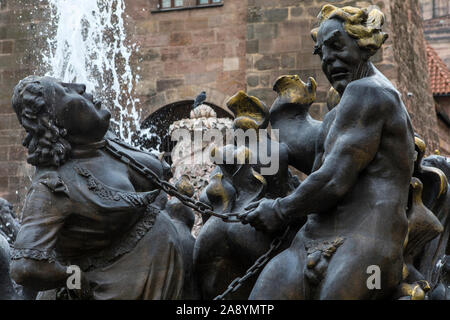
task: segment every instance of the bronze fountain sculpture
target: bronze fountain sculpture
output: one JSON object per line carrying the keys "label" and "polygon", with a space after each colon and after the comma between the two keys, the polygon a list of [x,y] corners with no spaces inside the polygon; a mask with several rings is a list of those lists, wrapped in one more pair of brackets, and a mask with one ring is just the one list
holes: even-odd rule
{"label": "bronze fountain sculpture", "polygon": [[[369,60],[388,38],[382,30],[385,16],[376,8],[337,7],[326,4],[319,15],[319,27],[311,32],[315,43],[314,53],[320,56],[323,70],[332,86],[328,101],[329,111],[322,122],[312,119],[308,111],[316,96],[316,82],[311,77],[306,84],[296,76],[282,76],[273,84],[278,96],[270,110],[258,99],[239,92],[226,103],[235,114],[234,129],[278,129],[279,137],[268,136],[273,144],[258,146],[279,159],[279,170],[273,175],[260,173],[265,164],[256,155],[256,163],[248,163],[253,154],[246,145],[230,145],[212,150],[213,158],[244,158],[245,164],[227,161],[218,164],[199,201],[192,199],[192,187],[184,180],[173,186],[166,182],[169,177],[168,165],[153,155],[129,146],[108,131],[111,114],[86,91],[85,85],[64,83],[49,77],[27,77],[16,86],[11,103],[27,134],[23,145],[28,148],[28,162],[37,168],[25,203],[22,223],[12,250],[11,276],[17,283],[40,292],[37,298],[105,299],[450,299],[449,280],[450,193],[447,188],[450,166],[445,158],[435,156],[424,159],[425,143],[414,134],[410,119],[399,93]],[[66,268],[71,265],[80,266],[82,279],[80,289],[66,289]],[[200,211],[205,223],[196,241],[189,233],[193,223],[192,209]],[[381,272],[380,284],[374,289],[368,285],[368,273],[374,266]],[[289,165],[301,171],[308,177],[302,181],[290,172]]]}
{"label": "bronze fountain sculpture", "polygon": [[109,125],[110,113],[106,110],[87,93],[84,85],[63,83],[53,78],[32,76],[21,81],[15,89],[13,97],[13,107],[21,123],[28,133],[23,144],[29,149],[28,162],[36,166],[37,170],[24,207],[22,224],[14,244],[11,272],[13,278],[19,283],[40,291],[64,287],[68,276],[65,266],[76,265],[82,269],[82,288],[67,293],[76,297],[100,299],[176,299],[180,297],[183,289],[184,270],[180,238],[168,214],[161,213],[166,200],[162,193],[149,181],[110,154],[106,146],[140,161],[162,177],[167,176],[167,165],[154,156],[129,147],[107,133]]}
{"label": "bronze fountain sculpture", "polygon": [[[396,89],[368,60],[381,46],[388,36],[380,30],[385,18],[378,9],[339,8],[329,5],[323,7],[319,19],[320,27],[311,32],[316,43],[315,52],[321,57],[323,70],[333,87],[329,101],[330,111],[320,125],[305,114],[315,98],[315,83],[312,79],[306,85],[295,76],[280,77],[273,86],[278,96],[270,111],[271,128],[279,129],[280,142],[287,154],[287,163],[310,175],[295,190],[283,196],[269,196],[247,206],[248,211],[240,217],[257,230],[245,229],[241,226],[226,227],[217,219],[206,223],[197,241],[194,257],[203,294],[209,297],[226,289],[220,280],[227,276],[235,277],[243,263],[235,253],[240,251],[249,256],[249,244],[269,248],[268,239],[260,240],[264,235],[270,239],[288,226],[296,231],[302,225],[293,240],[289,236],[283,240],[288,248],[272,258],[254,283],[235,292],[233,284],[226,292],[233,298],[268,299],[378,299],[401,298],[422,299],[430,288],[425,276],[414,266],[426,243],[442,233],[443,225],[423,204],[417,191],[419,186],[417,178],[424,149],[420,150],[420,138],[416,139],[406,110]],[[445,175],[440,170],[431,170],[427,190],[440,189],[429,196],[435,201],[443,201]],[[373,290],[367,286],[367,270],[373,266],[378,267],[383,275],[379,290]],[[222,180],[222,197],[228,201],[234,195],[230,185],[236,188],[244,187],[226,178],[226,167],[219,176]],[[206,189],[206,198],[219,209],[224,206],[217,202],[217,178],[213,177],[210,190]],[[237,112],[235,126],[244,127],[249,124],[238,120],[243,117],[255,118],[256,111],[245,107],[242,113]],[[423,153],[416,159],[415,144],[419,146],[418,153]],[[429,264],[427,272],[431,274],[434,264]],[[214,246],[224,249],[210,253]],[[266,115],[265,110],[259,112],[260,118]],[[256,274],[254,268],[250,267],[250,275]],[[230,100],[229,107],[233,105],[235,97]],[[411,183],[412,193],[408,200]],[[248,272],[242,278],[247,279]]]}

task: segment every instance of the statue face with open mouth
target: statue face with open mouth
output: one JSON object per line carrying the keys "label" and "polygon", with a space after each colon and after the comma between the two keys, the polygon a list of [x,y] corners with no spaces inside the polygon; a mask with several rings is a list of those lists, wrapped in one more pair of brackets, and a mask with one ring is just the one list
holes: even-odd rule
{"label": "statue face with open mouth", "polygon": [[334,88],[342,95],[345,89],[350,82],[361,77],[360,73],[361,71],[362,63],[367,62],[369,55],[367,51],[358,47],[356,41],[345,32],[342,22],[336,19],[332,19],[324,22],[319,29],[315,53],[320,56],[322,63],[322,70]]}
{"label": "statue face with open mouth", "polygon": [[81,84],[73,84],[65,83],[51,77],[43,77],[31,76],[24,79],[16,86],[12,100],[13,108],[17,115],[19,121],[27,132],[23,145],[29,149],[28,162],[33,165],[42,166],[60,166],[67,160],[73,146],[90,144],[102,140],[108,130],[111,116],[109,111],[101,108],[101,103],[94,100],[91,94],[86,93],[86,86]]}
{"label": "statue face with open mouth", "polygon": [[329,5],[325,5],[318,17],[320,25],[319,28],[313,29],[311,33],[313,39],[316,43],[314,49],[314,53],[320,56],[322,63],[322,70],[334,88],[342,95],[345,89],[349,83],[367,76],[370,71],[370,67],[369,58],[376,53],[389,36],[381,30],[384,21],[384,15],[378,10],[361,9],[349,7],[339,8]]}

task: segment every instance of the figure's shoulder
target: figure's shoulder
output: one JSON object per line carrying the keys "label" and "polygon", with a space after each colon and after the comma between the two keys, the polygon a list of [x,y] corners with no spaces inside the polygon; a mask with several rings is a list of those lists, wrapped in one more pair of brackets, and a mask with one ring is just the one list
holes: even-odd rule
{"label": "figure's shoulder", "polygon": [[64,181],[63,176],[58,169],[38,169],[32,181],[32,185],[30,190],[33,190],[46,193],[48,192],[55,195],[59,194],[69,196],[69,191],[67,186]]}
{"label": "figure's shoulder", "polygon": [[64,215],[71,203],[69,189],[68,187],[59,173],[57,168],[38,168],[33,178],[22,208],[22,217],[23,221],[30,219],[40,219],[41,216]]}
{"label": "figure's shoulder", "polygon": [[379,104],[381,103],[394,104],[399,101],[400,95],[399,93],[390,81],[384,77],[381,73],[376,73],[375,75],[356,80],[350,83],[346,89],[344,95],[347,94],[357,98],[360,102],[364,102],[368,104]]}
{"label": "figure's shoulder", "polygon": [[399,92],[395,88],[387,79],[386,79],[377,75],[368,77],[351,82],[347,87],[342,98],[349,105],[364,110],[376,112],[381,115],[392,112],[394,108],[401,105],[401,101]]}

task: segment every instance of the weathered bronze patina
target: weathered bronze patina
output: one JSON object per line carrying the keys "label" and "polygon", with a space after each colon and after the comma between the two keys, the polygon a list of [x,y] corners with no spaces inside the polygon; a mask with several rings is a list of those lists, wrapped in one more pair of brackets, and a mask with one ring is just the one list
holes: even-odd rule
{"label": "weathered bronze patina", "polygon": [[[384,22],[384,15],[375,7],[362,9],[351,7],[339,8],[326,4],[319,15],[319,27],[311,32],[316,43],[314,51],[322,59],[322,69],[332,86],[328,98],[329,112],[322,123],[313,119],[308,114],[309,107],[315,100],[315,81],[311,78],[306,85],[296,76],[282,76],[273,84],[278,96],[271,108],[269,121],[272,128],[279,130],[280,149],[282,168],[291,165],[309,176],[292,191],[286,188],[277,196],[261,193],[262,199],[249,205],[240,218],[255,228],[254,232],[241,226],[226,226],[220,221],[210,219],[200,234],[195,253],[196,267],[203,272],[199,276],[203,294],[208,297],[226,290],[221,279],[235,277],[241,267],[241,276],[254,260],[248,262],[229,251],[243,252],[248,258],[269,248],[269,241],[289,226],[297,233],[294,238],[288,236],[282,248],[288,247],[273,258],[263,270],[253,286],[254,279],[250,279],[238,290],[228,292],[228,298],[277,299],[424,299],[427,293],[436,287],[440,290],[434,296],[445,297],[448,264],[445,252],[448,241],[448,211],[443,205],[447,198],[444,194],[445,176],[436,166],[422,166],[421,142],[415,138],[409,116],[398,91],[375,67],[369,59],[382,45],[388,36],[381,29]],[[366,283],[373,266],[381,270],[380,289],[374,290]],[[260,124],[265,113],[245,112],[249,108],[243,103],[243,114],[235,114],[237,118],[258,119]],[[232,176],[221,190],[230,190],[246,185]],[[207,188],[206,195],[217,208],[223,208]],[[434,276],[443,279],[441,285],[435,278],[431,288],[429,283]],[[274,180],[278,180],[285,175],[280,171]],[[235,127],[256,127],[243,125],[242,120]],[[444,265],[436,271],[436,263]],[[233,105],[240,102],[234,97]],[[219,249],[211,253],[212,246]]]}
{"label": "weathered bronze patina", "polygon": [[[312,77],[305,83],[296,75],[281,76],[273,84],[278,96],[270,109],[260,100],[241,91],[228,100],[227,106],[235,114],[234,129],[253,130],[272,128],[279,131],[277,139],[264,131],[271,143],[257,142],[267,155],[278,158],[279,168],[275,175],[260,174],[267,164],[246,145],[231,144],[211,150],[212,158],[220,160],[198,201],[192,198],[195,191],[184,176],[175,186],[168,183],[168,165],[156,157],[125,144],[108,131],[110,114],[86,92],[84,85],[64,83],[49,77],[27,77],[16,86],[13,96],[13,108],[27,133],[24,144],[28,149],[28,162],[37,168],[26,199],[21,226],[12,249],[11,275],[19,283],[32,290],[41,291],[38,298],[125,299],[399,299],[450,299],[450,261],[449,257],[450,219],[449,163],[445,157],[433,156],[424,159],[425,143],[414,133],[408,113],[396,88],[369,60],[388,38],[382,30],[384,16],[376,7],[364,8],[325,6],[319,15],[319,27],[313,30],[314,52],[321,58],[323,71],[332,86],[328,95],[328,112],[322,122],[310,117],[309,108],[316,98],[317,83]],[[82,269],[81,289],[66,290],[67,268],[72,264]],[[205,224],[196,240],[190,234],[194,219],[193,209],[201,213]],[[3,240],[0,265],[6,270],[9,251]],[[374,289],[367,281],[374,269],[380,272],[379,282]],[[9,278],[5,278],[5,296],[16,297]],[[290,172],[293,167],[307,177],[302,181]],[[197,102],[206,98],[202,93]]]}
{"label": "weathered bronze patina", "polygon": [[[339,103],[327,114],[315,139],[316,147],[312,172],[293,193],[286,197],[273,200],[265,199],[254,205],[246,217],[247,222],[262,230],[273,231],[307,215],[308,219],[293,241],[291,247],[273,259],[263,271],[250,295],[250,299],[365,299],[390,297],[402,279],[403,257],[403,245],[408,232],[408,221],[406,215],[408,193],[414,162],[414,134],[408,114],[396,89],[368,60],[381,46],[387,37],[381,30],[384,19],[383,14],[377,9],[338,8],[328,5],[323,7],[319,19],[320,27],[312,32],[313,38],[316,42],[315,53],[322,59],[322,70],[341,97]],[[371,290],[367,285],[367,271],[370,266],[378,266],[382,273],[380,290]],[[290,127],[284,130],[294,130]]]}

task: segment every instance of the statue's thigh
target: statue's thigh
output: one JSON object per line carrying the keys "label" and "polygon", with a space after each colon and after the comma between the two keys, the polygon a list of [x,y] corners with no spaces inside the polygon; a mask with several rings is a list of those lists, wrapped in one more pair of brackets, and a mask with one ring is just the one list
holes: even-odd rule
{"label": "statue's thigh", "polygon": [[[401,273],[403,261],[401,251],[395,250],[393,246],[374,240],[363,240],[347,239],[343,245],[339,248],[330,261],[325,276],[320,286],[318,298],[322,300],[359,300],[383,298],[389,297],[392,292],[401,280]],[[380,289],[374,288],[371,286],[376,282],[374,277],[379,275]]]}
{"label": "statue's thigh", "polygon": [[273,258],[262,271],[249,297],[250,300],[301,300],[306,299],[306,284],[304,280],[305,256],[304,250],[298,249],[294,249],[291,247]]}

